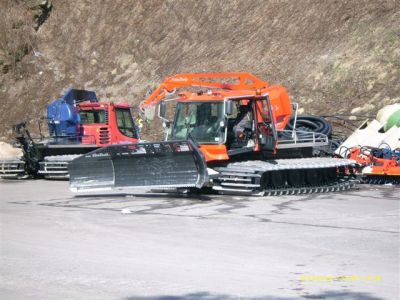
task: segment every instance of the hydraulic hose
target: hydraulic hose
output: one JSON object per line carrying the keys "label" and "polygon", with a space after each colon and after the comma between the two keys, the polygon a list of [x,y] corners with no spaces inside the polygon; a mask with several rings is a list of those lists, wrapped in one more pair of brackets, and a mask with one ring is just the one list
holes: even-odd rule
{"label": "hydraulic hose", "polygon": [[[293,116],[288,123],[285,129],[289,131],[295,127],[296,135],[300,138],[307,135],[309,132],[320,133],[328,136],[329,140],[329,149],[327,153],[333,154],[335,150],[341,143],[337,137],[332,137],[332,126],[327,120],[322,117],[310,115],[306,115],[302,116],[297,116],[296,126],[294,124],[295,118]],[[285,132],[280,134],[280,138],[285,139],[292,139],[290,132]]]}
{"label": "hydraulic hose", "polygon": [[[311,132],[321,133],[326,135],[331,138],[332,132],[332,128],[331,124],[321,117],[309,115],[304,115],[306,116],[297,116],[296,130]],[[285,129],[290,130],[292,130],[294,126],[294,117],[292,117],[287,125]]]}

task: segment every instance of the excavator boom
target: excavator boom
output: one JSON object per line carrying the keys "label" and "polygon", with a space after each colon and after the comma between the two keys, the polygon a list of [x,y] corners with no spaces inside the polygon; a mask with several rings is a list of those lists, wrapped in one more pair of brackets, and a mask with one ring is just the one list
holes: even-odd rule
{"label": "excavator boom", "polygon": [[[268,87],[267,83],[250,73],[242,72],[224,72],[220,73],[202,73],[178,74],[167,78],[159,85],[157,89],[153,91],[147,99],[140,103],[139,107],[143,115],[147,118],[151,119],[154,114],[153,112],[149,112],[149,110],[154,110],[156,105],[160,102],[164,100],[167,95],[179,89],[187,87],[199,87],[226,90],[253,90],[262,89]],[[224,80],[230,82],[221,82]]]}

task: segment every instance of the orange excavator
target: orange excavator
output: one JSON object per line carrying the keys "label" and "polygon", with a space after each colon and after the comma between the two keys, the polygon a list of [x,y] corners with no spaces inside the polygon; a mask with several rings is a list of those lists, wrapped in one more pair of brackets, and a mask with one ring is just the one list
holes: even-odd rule
{"label": "orange excavator", "polygon": [[[257,195],[291,194],[342,190],[353,186],[351,170],[354,161],[346,159],[312,157],[313,149],[328,146],[328,136],[319,133],[296,130],[297,104],[291,102],[286,89],[279,85],[271,86],[264,81],[249,73],[197,73],[195,74],[179,74],[168,78],[144,101],[140,105],[143,115],[151,120],[158,110],[158,117],[163,120],[166,131],[166,141],[109,146],[81,156],[69,163],[70,187],[73,192],[95,192],[105,190],[121,190],[127,188],[180,189],[210,189],[224,193],[243,193]],[[167,103],[175,103],[173,120],[168,119]],[[285,129],[291,120],[294,120],[290,130]]]}

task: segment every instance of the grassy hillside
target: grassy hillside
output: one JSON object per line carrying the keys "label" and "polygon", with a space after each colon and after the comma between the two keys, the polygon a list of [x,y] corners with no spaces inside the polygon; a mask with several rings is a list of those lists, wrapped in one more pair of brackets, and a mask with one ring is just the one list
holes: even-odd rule
{"label": "grassy hillside", "polygon": [[[0,137],[9,138],[11,124],[24,118],[34,123],[45,111],[46,104],[70,86],[96,90],[103,100],[126,101],[136,104],[141,101],[148,87],[155,87],[164,77],[179,72],[228,71],[249,71],[272,83],[280,83],[287,87],[294,101],[298,102],[308,113],[336,114],[375,115],[377,110],[386,104],[400,102],[400,1],[331,0],[323,1],[301,0],[268,0],[263,1],[233,0],[173,1],[163,0],[129,1],[125,0],[103,1],[90,0],[14,1],[0,0],[0,6],[6,17],[1,21],[0,50],[0,96],[1,102]],[[146,131],[148,137],[153,137]]]}

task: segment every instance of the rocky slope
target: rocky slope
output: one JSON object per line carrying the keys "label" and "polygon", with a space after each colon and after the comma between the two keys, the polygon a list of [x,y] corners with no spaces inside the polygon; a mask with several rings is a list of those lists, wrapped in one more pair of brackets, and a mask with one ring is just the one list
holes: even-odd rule
{"label": "rocky slope", "polygon": [[[324,114],[375,115],[377,110],[386,104],[400,102],[400,0],[331,0],[323,1],[301,0],[267,0],[263,1],[233,0],[174,1],[164,0],[128,1],[124,0],[106,1],[86,0],[64,1],[60,0],[28,1],[0,0],[0,6],[6,17],[1,21],[0,50],[0,63],[2,70],[0,77],[0,138],[9,139],[11,124],[24,118],[34,124],[44,112],[46,104],[70,86],[96,90],[102,99],[139,103],[149,87],[155,87],[166,76],[179,72],[228,71],[246,71],[254,73],[272,83],[280,83],[288,88],[294,101],[299,102],[306,112]],[[146,131],[148,137],[153,137]]]}

